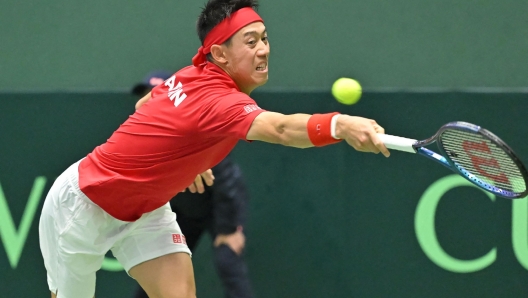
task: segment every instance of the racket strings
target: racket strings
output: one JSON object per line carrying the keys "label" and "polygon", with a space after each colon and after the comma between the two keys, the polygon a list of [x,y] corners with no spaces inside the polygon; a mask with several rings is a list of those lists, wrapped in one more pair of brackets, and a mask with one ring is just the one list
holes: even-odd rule
{"label": "racket strings", "polygon": [[526,191],[526,184],[522,173],[517,165],[503,148],[483,135],[475,133],[458,130],[445,130],[440,137],[445,151],[450,158],[479,179],[489,184],[507,191],[516,192],[520,193]]}

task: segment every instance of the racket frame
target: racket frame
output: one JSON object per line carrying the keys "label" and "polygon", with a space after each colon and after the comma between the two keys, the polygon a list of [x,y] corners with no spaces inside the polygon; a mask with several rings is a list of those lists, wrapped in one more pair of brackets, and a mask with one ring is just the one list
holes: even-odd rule
{"label": "racket frame", "polygon": [[445,150],[440,136],[445,130],[460,130],[482,135],[499,147],[510,157],[520,171],[524,178],[526,184],[528,173],[522,163],[510,147],[496,135],[485,129],[480,127],[480,126],[465,122],[459,121],[451,122],[446,124],[441,127],[434,137],[437,143],[439,151],[450,165],[450,169],[458,173],[472,183],[496,195],[506,198],[512,199],[525,197],[528,193],[528,188],[523,192],[514,192],[502,189],[486,182],[480,179],[468,171],[461,165],[450,158],[450,154]]}
{"label": "racket frame", "polygon": [[[511,159],[519,169],[524,179],[526,185],[528,178],[528,172],[520,160],[510,147],[498,137],[489,131],[473,124],[461,121],[455,121],[443,125],[432,137],[422,140],[416,140],[386,135],[382,135],[382,141],[388,141],[389,145],[387,148],[408,152],[412,152],[417,153],[425,157],[440,163],[447,168],[459,174],[466,179],[477,186],[486,190],[498,196],[510,199],[521,198],[525,197],[528,193],[528,188],[523,192],[514,192],[505,190],[485,182],[466,170],[464,167],[450,158],[450,153],[445,150],[440,137],[443,132],[447,130],[460,130],[482,135],[501,148]],[[436,143],[440,154],[424,147]]]}

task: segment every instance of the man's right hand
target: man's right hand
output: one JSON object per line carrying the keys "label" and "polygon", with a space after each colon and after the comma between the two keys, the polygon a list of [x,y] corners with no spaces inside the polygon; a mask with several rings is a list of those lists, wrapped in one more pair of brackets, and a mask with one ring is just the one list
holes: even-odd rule
{"label": "man's right hand", "polygon": [[379,133],[383,134],[385,132],[384,128],[377,124],[375,120],[365,118],[346,115],[339,115],[336,124],[336,137],[343,139],[351,146],[358,151],[364,152],[381,153],[386,157],[390,157],[390,153],[377,134]]}
{"label": "man's right hand", "polygon": [[236,231],[234,233],[230,234],[218,234],[214,240],[214,246],[217,247],[223,244],[227,245],[228,247],[238,255],[242,253],[245,246],[245,235],[243,234],[243,230],[242,226],[238,226]]}

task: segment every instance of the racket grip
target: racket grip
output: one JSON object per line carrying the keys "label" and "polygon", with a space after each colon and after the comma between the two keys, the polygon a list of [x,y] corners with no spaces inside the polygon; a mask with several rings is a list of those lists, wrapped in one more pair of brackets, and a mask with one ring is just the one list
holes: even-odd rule
{"label": "racket grip", "polygon": [[412,153],[416,153],[416,151],[413,146],[417,141],[418,140],[412,139],[384,134],[378,134],[378,136],[388,149],[390,149],[407,152]]}

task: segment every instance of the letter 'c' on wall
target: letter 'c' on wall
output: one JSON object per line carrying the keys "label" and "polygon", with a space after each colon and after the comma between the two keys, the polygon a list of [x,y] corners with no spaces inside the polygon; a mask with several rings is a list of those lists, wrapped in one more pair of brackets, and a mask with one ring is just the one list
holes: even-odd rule
{"label": "letter 'c' on wall", "polygon": [[513,200],[512,207],[512,243],[514,252],[516,257],[519,262],[524,268],[528,270],[528,196],[521,199],[517,199]]}
{"label": "letter 'c' on wall", "polygon": [[[462,260],[452,257],[443,250],[437,238],[435,227],[435,217],[438,204],[445,193],[451,189],[458,187],[467,186],[474,187],[481,190],[470,182],[458,175],[454,174],[441,178],[427,188],[419,201],[415,215],[415,231],[418,242],[424,252],[430,260],[440,267],[446,270],[458,273],[467,273],[481,270],[492,264],[496,260],[497,249],[495,247],[482,257],[471,260]],[[483,190],[482,191],[488,196],[490,200],[494,201],[496,196]]]}

